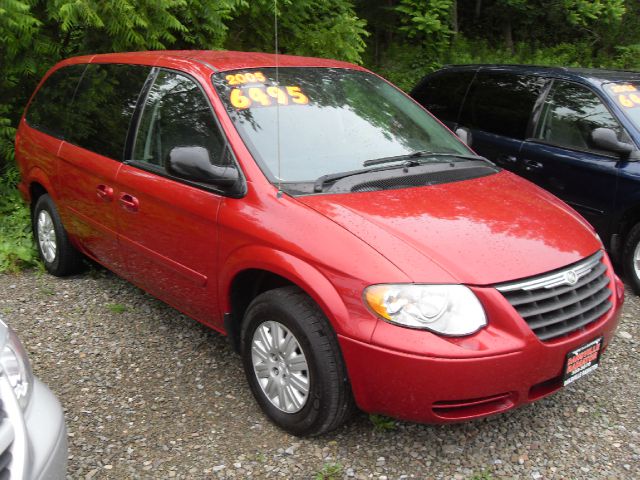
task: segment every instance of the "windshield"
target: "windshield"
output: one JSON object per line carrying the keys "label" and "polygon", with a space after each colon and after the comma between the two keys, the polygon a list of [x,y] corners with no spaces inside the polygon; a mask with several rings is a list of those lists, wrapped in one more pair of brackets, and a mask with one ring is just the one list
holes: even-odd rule
{"label": "windshield", "polygon": [[607,93],[622,110],[628,119],[632,121],[636,128],[640,129],[640,82],[626,82],[624,83],[610,83],[604,85],[604,89]]}
{"label": "windshield", "polygon": [[[422,151],[468,155],[473,153],[443,126],[400,91],[372,74],[349,69],[287,67],[279,69],[277,84],[275,68],[248,69],[224,72],[213,75],[213,82],[243,140],[271,182],[312,182],[320,176],[361,169],[365,161],[407,155]],[[457,161],[453,156],[446,161]],[[278,167],[278,150],[281,163]]]}

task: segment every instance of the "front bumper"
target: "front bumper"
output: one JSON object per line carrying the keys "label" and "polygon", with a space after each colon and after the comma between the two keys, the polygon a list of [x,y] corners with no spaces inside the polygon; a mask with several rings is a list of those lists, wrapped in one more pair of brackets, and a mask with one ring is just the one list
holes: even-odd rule
{"label": "front bumper", "polygon": [[31,400],[26,410],[24,419],[28,441],[30,448],[30,460],[27,470],[29,477],[35,480],[65,479],[68,453],[67,446],[67,435],[62,408],[58,400],[48,387],[36,379]]}
{"label": "front bumper", "polygon": [[502,412],[547,396],[561,388],[563,372],[567,353],[600,336],[604,337],[604,350],[608,346],[618,323],[624,295],[623,287],[618,278],[614,276],[612,300],[613,306],[604,316],[578,332],[556,340],[541,342],[522,319],[495,289],[474,289],[484,305],[493,305],[487,312],[490,322],[488,327],[469,337],[445,338],[423,331],[411,330],[380,321],[369,344],[341,336],[339,340],[347,368],[356,402],[362,410],[407,420],[426,423],[444,423],[475,419]]}
{"label": "front bumper", "polygon": [[0,418],[0,479],[56,480],[65,478],[67,461],[67,442],[63,411],[57,399],[49,389],[35,377],[34,381],[32,395],[26,410],[23,412],[6,377],[0,375],[0,394],[2,414]]}

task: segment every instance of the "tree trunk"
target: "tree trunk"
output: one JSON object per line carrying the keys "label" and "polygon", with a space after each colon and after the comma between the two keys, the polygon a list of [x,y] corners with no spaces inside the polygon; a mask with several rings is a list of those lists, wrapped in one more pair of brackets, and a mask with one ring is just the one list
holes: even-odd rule
{"label": "tree trunk", "polygon": [[[391,28],[387,28],[385,34],[386,32],[386,46],[387,48],[392,44],[393,40],[393,31]],[[394,0],[387,0],[387,6],[389,10],[389,12],[392,12],[394,7],[395,7]]]}
{"label": "tree trunk", "polygon": [[476,0],[475,9],[475,20],[477,21],[480,19],[482,3],[482,0]]}
{"label": "tree trunk", "polygon": [[452,3],[451,17],[452,29],[455,35],[459,33],[458,14],[458,9],[457,0],[453,0]]}
{"label": "tree trunk", "polygon": [[503,30],[505,43],[505,47],[513,54],[515,52],[512,31],[511,19],[507,19],[503,25]]}
{"label": "tree trunk", "polygon": [[376,25],[374,32],[374,64],[376,65],[380,65],[380,28]]}

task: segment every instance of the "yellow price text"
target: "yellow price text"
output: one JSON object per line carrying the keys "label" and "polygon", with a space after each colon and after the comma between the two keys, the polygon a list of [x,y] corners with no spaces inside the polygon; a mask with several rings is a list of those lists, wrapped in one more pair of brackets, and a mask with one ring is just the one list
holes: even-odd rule
{"label": "yellow price text", "polygon": [[266,78],[263,73],[258,71],[259,72],[251,72],[232,74],[226,75],[225,78],[229,85],[241,85],[257,83],[262,83],[266,82]]}
{"label": "yellow price text", "polygon": [[631,92],[635,92],[637,91],[636,87],[630,84],[617,84],[615,85],[611,85],[610,88],[612,92],[617,94],[622,93]]}
{"label": "yellow price text", "polygon": [[292,104],[305,105],[309,103],[309,99],[301,90],[300,86],[289,86],[281,87],[271,86],[267,87],[261,86],[259,87],[237,88],[233,88],[230,93],[230,102],[233,107],[241,110],[253,107],[265,107],[277,105],[288,105]]}
{"label": "yellow price text", "polygon": [[640,96],[635,93],[631,93],[627,94],[619,94],[617,97],[618,103],[624,107],[628,108],[632,108],[640,106]]}

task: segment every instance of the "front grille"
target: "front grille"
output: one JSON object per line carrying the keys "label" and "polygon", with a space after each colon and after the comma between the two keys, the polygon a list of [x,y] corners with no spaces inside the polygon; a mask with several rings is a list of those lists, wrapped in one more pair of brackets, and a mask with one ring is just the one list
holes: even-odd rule
{"label": "front grille", "polygon": [[612,293],[609,287],[610,280],[606,273],[606,266],[602,261],[603,253],[599,252],[587,259],[554,272],[511,283],[497,285],[496,287],[523,318],[539,338],[544,341],[568,335],[595,321],[607,312],[613,306],[609,299]]}

